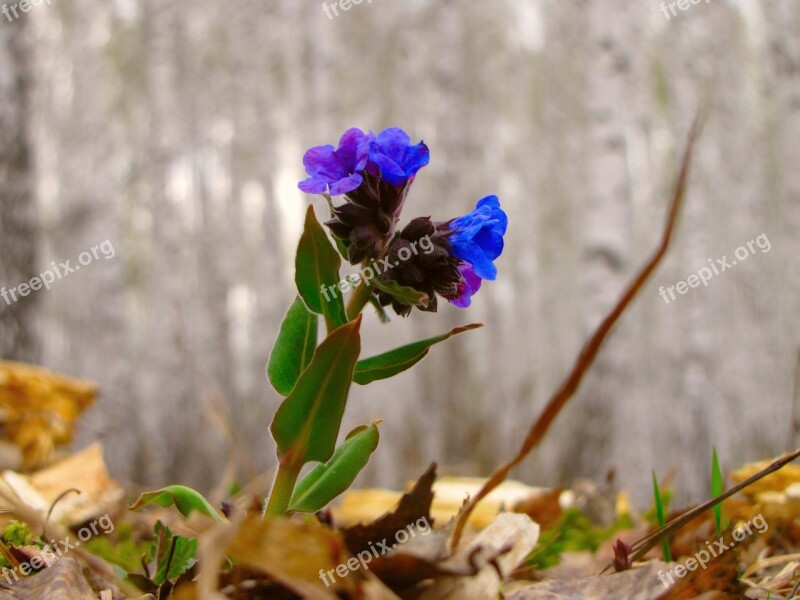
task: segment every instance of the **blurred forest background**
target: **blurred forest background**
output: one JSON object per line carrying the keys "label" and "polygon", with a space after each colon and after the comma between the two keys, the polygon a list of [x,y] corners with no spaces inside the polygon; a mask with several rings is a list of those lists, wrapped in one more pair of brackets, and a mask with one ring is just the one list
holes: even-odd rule
{"label": "blurred forest background", "polygon": [[[207,489],[219,483],[232,451],[244,479],[275,464],[268,426],[280,399],[269,387],[263,371],[281,319],[292,300],[293,256],[306,203],[324,204],[297,191],[306,147],[333,142],[350,126],[376,130],[397,124],[431,147],[431,163],[416,179],[405,213],[444,219],[468,212],[483,195],[498,193],[511,223],[497,281],[486,285],[468,311],[450,307],[380,326],[372,314],[366,323],[365,356],[469,322],[482,321],[488,326],[434,350],[421,367],[391,382],[355,389],[346,426],[383,417],[382,444],[360,483],[398,487],[436,460],[447,474],[483,475],[513,452],[593,328],[658,242],[679,154],[698,106],[707,106],[707,119],[674,249],[610,339],[579,395],[556,424],[544,446],[515,476],[535,485],[566,483],[584,475],[601,482],[610,468],[640,503],[648,500],[650,473],[677,468],[674,486],[682,499],[707,496],[712,445],[726,469],[794,447],[800,323],[800,3],[796,0],[710,0],[666,19],[659,0],[493,0],[367,0],[329,19],[319,0],[52,0],[11,21],[0,16],[0,284],[11,287],[108,239],[117,253],[11,305],[0,300],[0,355],[99,381],[103,395],[82,426],[79,444],[100,439],[116,477],[152,485],[178,482]],[[666,305],[657,288],[673,284],[763,233],[772,247]]]}

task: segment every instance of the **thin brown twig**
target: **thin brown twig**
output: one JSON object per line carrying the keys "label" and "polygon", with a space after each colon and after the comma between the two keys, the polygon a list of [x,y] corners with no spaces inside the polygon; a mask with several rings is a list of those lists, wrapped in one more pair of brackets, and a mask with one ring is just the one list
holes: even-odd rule
{"label": "thin brown twig", "polygon": [[701,119],[699,115],[695,120],[689,134],[676,183],[667,220],[660,245],[654,254],[629,285],[616,305],[605,318],[583,348],[572,369],[560,387],[553,395],[544,409],[529,431],[518,453],[512,458],[496,469],[477,494],[467,502],[458,517],[450,543],[450,548],[453,553],[457,548],[469,517],[479,502],[505,480],[512,469],[520,464],[539,444],[560,412],[576,392],[585,374],[594,362],[604,341],[621,316],[637,295],[666,254],[669,248],[684,196],[693,149],[701,128]]}
{"label": "thin brown twig", "polygon": [[793,600],[796,598],[797,594],[800,589],[800,579],[799,579],[794,586],[789,596],[789,600]]}

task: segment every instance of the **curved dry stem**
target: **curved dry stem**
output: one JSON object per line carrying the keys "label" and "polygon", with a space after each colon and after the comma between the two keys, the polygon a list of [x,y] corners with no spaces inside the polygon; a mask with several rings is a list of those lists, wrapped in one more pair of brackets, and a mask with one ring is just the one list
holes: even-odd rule
{"label": "curved dry stem", "polygon": [[539,444],[558,415],[577,390],[584,375],[592,365],[603,343],[615,324],[637,295],[666,254],[670,244],[684,196],[693,149],[701,128],[701,119],[699,115],[693,123],[684,152],[672,199],[666,224],[659,247],[650,259],[629,285],[616,305],[605,318],[583,348],[572,369],[560,387],[554,394],[530,430],[517,454],[498,468],[494,472],[474,498],[470,499],[459,514],[450,543],[451,551],[456,551],[465,526],[472,512],[479,502],[505,480],[512,469],[520,464]]}

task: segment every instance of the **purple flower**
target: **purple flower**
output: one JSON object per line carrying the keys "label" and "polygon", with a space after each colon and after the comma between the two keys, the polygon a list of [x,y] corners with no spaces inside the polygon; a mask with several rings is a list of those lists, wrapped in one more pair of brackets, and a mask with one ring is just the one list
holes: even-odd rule
{"label": "purple flower", "polygon": [[299,183],[298,187],[304,192],[312,194],[322,194],[329,190],[332,196],[344,194],[358,188],[363,180],[362,172],[366,165],[370,154],[370,142],[374,137],[373,133],[366,134],[357,128],[351,128],[342,135],[337,150],[331,145],[313,147],[306,152],[303,159],[304,166],[310,177]]}
{"label": "purple flower", "polygon": [[507,216],[501,208],[498,197],[493,195],[484,198],[478,202],[475,210],[446,224],[446,227],[453,232],[448,235],[448,240],[452,246],[451,251],[452,255],[472,265],[475,274],[482,279],[494,280],[497,274],[497,270],[493,262],[502,253],[504,245],[503,237],[507,230],[508,220]]}
{"label": "purple flower", "polygon": [[401,187],[414,179],[416,173],[429,162],[429,151],[424,142],[411,146],[411,140],[408,134],[400,128],[393,127],[383,131],[370,143],[368,172],[374,175],[380,175],[381,179],[396,187]]}
{"label": "purple flower", "polygon": [[464,282],[458,285],[458,298],[451,300],[452,304],[458,307],[463,308],[469,307],[471,303],[471,297],[481,288],[482,279],[476,274],[472,264],[463,261],[457,268]]}

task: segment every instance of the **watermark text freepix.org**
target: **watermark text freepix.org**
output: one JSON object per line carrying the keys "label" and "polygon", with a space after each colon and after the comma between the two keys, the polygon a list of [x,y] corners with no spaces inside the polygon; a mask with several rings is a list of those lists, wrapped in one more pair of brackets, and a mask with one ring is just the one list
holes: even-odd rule
{"label": "watermark text freepix.org", "polygon": [[20,0],[18,3],[12,3],[9,7],[9,4],[3,4],[1,11],[5,15],[9,22],[13,22],[16,19],[20,18],[20,11],[23,13],[28,13],[35,6],[39,6],[45,3],[48,5],[52,5],[53,0]]}
{"label": "watermark text freepix.org", "polygon": [[377,260],[373,259],[370,264],[362,269],[358,273],[349,275],[343,279],[336,285],[321,285],[320,290],[328,303],[336,297],[337,291],[343,294],[348,293],[351,289],[359,286],[363,280],[367,286],[371,286],[371,280],[419,254],[420,248],[426,256],[433,252],[435,248],[433,242],[428,235],[409,243],[408,247],[404,246],[398,250],[397,256],[400,260],[393,264],[388,256]]}
{"label": "watermark text freepix.org", "polygon": [[667,305],[677,298],[675,292],[684,296],[690,289],[699,287],[702,282],[704,287],[708,287],[709,283],[714,277],[746,260],[751,254],[755,255],[757,247],[763,254],[771,251],[771,244],[766,234],[762,234],[736,249],[734,253],[735,259],[729,260],[727,254],[715,260],[708,259],[710,266],[701,268],[694,274],[689,275],[686,279],[678,282],[674,285],[667,287],[659,286],[659,294]]}
{"label": "watermark text freepix.org", "polygon": [[327,571],[320,569],[319,576],[327,588],[336,581],[336,576],[343,579],[351,572],[357,571],[361,568],[368,570],[371,561],[387,553],[398,545],[406,542],[410,539],[415,537],[418,533],[423,536],[428,535],[431,531],[431,527],[426,517],[422,517],[415,522],[396,532],[395,537],[395,543],[389,546],[386,538],[374,544],[370,541],[368,550],[363,550],[354,557],[349,558],[345,563],[341,563],[333,569]]}
{"label": "watermark text freepix.org", "polygon": [[[762,514],[758,514],[751,520],[733,529],[732,534],[732,541],[726,544],[723,537],[713,542],[705,542],[706,547],[700,550],[682,564],[678,564],[673,568],[666,571],[659,570],[657,576],[666,589],[675,582],[673,577],[682,578],[689,572],[696,570],[698,566],[705,570],[710,561],[736,545],[746,539],[747,535],[751,536],[755,533],[764,534],[769,527]],[[751,525],[755,528],[755,532],[751,529]]]}
{"label": "watermark text freepix.org", "polygon": [[38,553],[28,560],[11,569],[7,567],[3,568],[2,575],[9,586],[20,580],[19,573],[26,577],[39,570],[49,566],[72,550],[80,546],[82,542],[86,542],[95,536],[100,535],[100,531],[107,536],[115,530],[114,523],[107,514],[80,529],[76,534],[78,539],[73,542],[71,536],[59,541],[53,540],[43,546]]}
{"label": "watermark text freepix.org", "polygon": [[[692,5],[699,4],[702,0],[677,0],[669,3],[665,2],[661,2],[661,10],[667,20],[668,21],[677,16],[676,6],[681,11],[686,12]],[[710,4],[710,0],[704,0],[706,4]]]}
{"label": "watermark text freepix.org", "polygon": [[337,0],[331,3],[325,2],[322,3],[322,10],[330,20],[340,15],[339,11],[346,12],[350,10],[355,5],[359,5],[363,2],[370,4],[372,4],[373,0]]}
{"label": "watermark text freepix.org", "polygon": [[44,287],[47,291],[56,282],[79,270],[83,266],[87,266],[102,257],[108,260],[115,257],[116,253],[114,247],[109,239],[80,254],[77,259],[78,264],[72,265],[70,259],[60,263],[52,262],[51,267],[28,281],[7,289],[5,285],[0,288],[0,296],[8,306],[33,292],[40,290]]}

